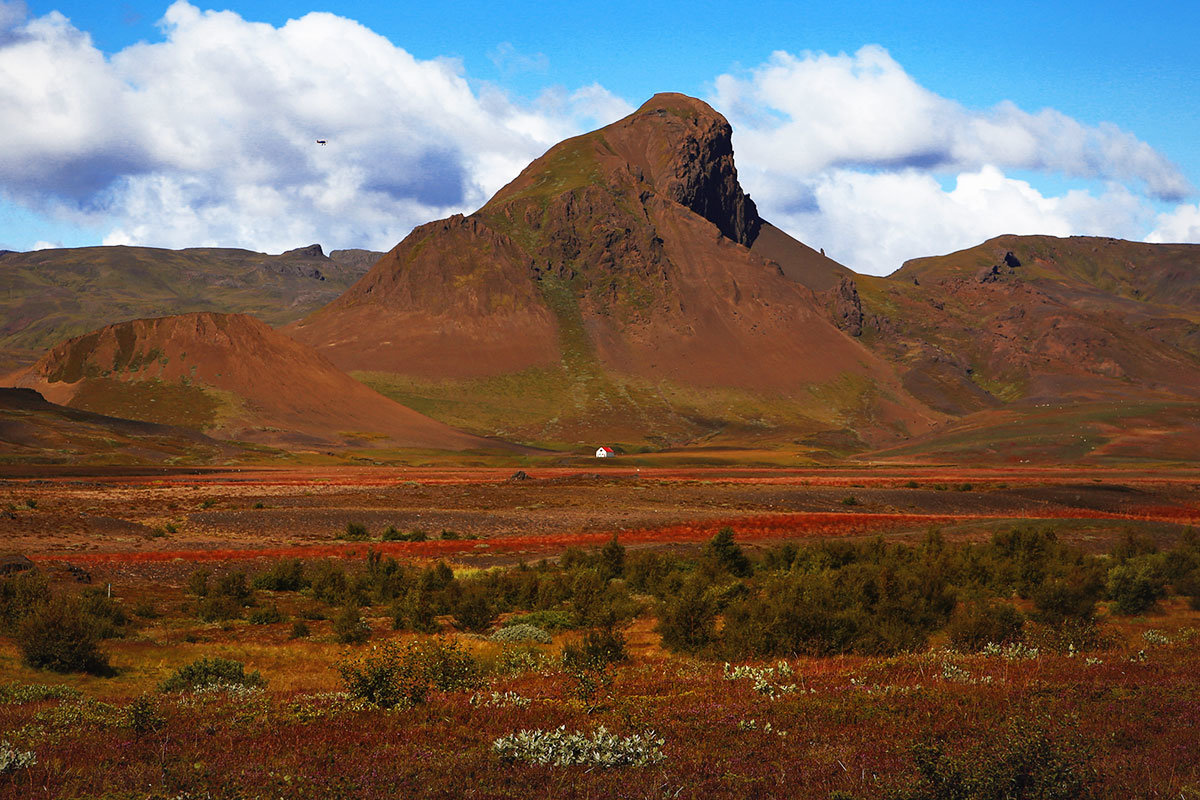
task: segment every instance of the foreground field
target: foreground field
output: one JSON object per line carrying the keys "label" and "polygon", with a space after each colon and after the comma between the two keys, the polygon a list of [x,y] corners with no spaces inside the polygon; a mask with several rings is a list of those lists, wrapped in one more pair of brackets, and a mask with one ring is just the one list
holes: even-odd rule
{"label": "foreground field", "polygon": [[[63,798],[677,797],[952,798],[1200,798],[1200,685],[1195,664],[1200,653],[1200,561],[1189,527],[1200,520],[1200,475],[1188,472],[920,471],[629,470],[616,466],[601,471],[370,470],[221,471],[7,476],[0,488],[0,536],[37,566],[0,580],[0,677],[0,796]],[[22,596],[36,594],[35,572],[55,597],[76,596],[111,629],[99,646],[109,668],[65,675],[32,666],[18,620]],[[266,689],[225,678],[164,687],[176,672],[200,658],[233,660],[262,675]],[[424,654],[399,672],[365,667],[373,658],[413,652]],[[513,632],[527,619],[549,631],[524,640]],[[815,611],[781,626],[774,614],[807,606]],[[559,559],[531,570],[515,565],[546,557]],[[1081,611],[1074,589],[1092,593]]]}

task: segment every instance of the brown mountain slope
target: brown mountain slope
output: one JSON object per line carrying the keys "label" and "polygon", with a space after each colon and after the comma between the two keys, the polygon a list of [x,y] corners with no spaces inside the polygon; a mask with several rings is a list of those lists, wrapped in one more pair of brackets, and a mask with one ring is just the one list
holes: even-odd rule
{"label": "brown mountain slope", "polygon": [[34,388],[56,403],[104,414],[193,428],[221,438],[296,446],[399,446],[462,450],[493,444],[454,430],[387,399],[344,374],[318,354],[251,317],[237,314],[198,313],[115,324],[60,344],[16,379],[17,385]]}
{"label": "brown mountain slope", "polygon": [[190,429],[111,417],[50,403],[35,390],[21,388],[0,388],[0,463],[44,463],[48,464],[99,463],[113,464],[140,463],[201,463],[237,458],[246,454],[238,447],[214,440]]}
{"label": "brown mountain slope", "polygon": [[[705,103],[680,95],[657,95],[625,120],[554,146],[474,214],[419,227],[342,297],[287,329],[346,369],[373,370],[366,380],[415,406],[480,431],[511,431],[540,442],[606,434],[658,442],[693,441],[748,423],[769,430],[785,419],[788,436],[846,427],[852,419],[864,438],[884,438],[929,426],[936,417],[909,396],[888,364],[832,324],[813,292],[749,246],[769,230],[766,250],[817,286],[835,284],[842,268],[766,225],[736,180],[729,124]],[[489,416],[480,409],[500,392],[523,404],[524,415]],[[747,397],[775,398],[777,407],[746,415]],[[534,392],[557,398],[550,408],[534,409]]]}
{"label": "brown mountain slope", "polygon": [[141,318],[200,311],[250,313],[275,326],[298,318],[338,296],[369,269],[380,254],[367,251],[335,251],[326,257],[317,244],[275,255],[225,248],[192,248],[178,251],[143,247],[93,247],[0,253],[0,373],[31,364],[53,345],[107,324]]}
{"label": "brown mountain slope", "polygon": [[1088,237],[1004,236],[955,254],[911,261],[888,278],[855,277],[862,308],[864,342],[910,372],[905,384],[933,406],[960,413],[1003,403],[1043,403],[1058,400],[1197,398],[1200,386],[1200,246],[1143,244]]}

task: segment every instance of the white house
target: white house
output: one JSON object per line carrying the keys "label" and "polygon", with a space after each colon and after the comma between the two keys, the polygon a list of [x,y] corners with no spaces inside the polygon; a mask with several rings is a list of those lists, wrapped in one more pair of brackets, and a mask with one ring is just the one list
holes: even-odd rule
{"label": "white house", "polygon": [[595,456],[597,458],[605,458],[615,456],[615,451],[611,448],[607,446],[602,446],[597,449]]}

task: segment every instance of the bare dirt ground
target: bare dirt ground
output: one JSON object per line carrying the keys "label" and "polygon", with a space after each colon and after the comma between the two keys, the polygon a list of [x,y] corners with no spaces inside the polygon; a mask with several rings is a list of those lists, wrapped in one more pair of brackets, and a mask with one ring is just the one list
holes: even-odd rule
{"label": "bare dirt ground", "polygon": [[[444,559],[479,566],[557,556],[568,546],[597,547],[615,532],[628,547],[694,547],[728,524],[751,546],[796,538],[881,535],[912,538],[936,526],[952,537],[979,538],[1014,524],[1054,524],[1063,537],[1100,549],[1129,531],[1152,535],[1166,546],[1200,519],[1200,470],[1118,470],[878,468],[833,469],[635,468],[601,467],[531,469],[523,479],[508,469],[359,468],[124,469],[10,468],[0,474],[0,550],[23,553],[50,566],[76,565],[94,573],[182,575],[197,561],[235,561],[283,557],[362,557],[370,547],[397,556]],[[427,541],[380,541],[386,529],[424,532]],[[367,527],[368,541],[348,541],[345,533],[350,522]]]}

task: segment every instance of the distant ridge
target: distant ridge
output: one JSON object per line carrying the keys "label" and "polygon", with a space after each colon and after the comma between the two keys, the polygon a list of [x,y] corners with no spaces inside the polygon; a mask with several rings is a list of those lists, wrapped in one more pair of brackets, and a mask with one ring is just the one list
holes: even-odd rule
{"label": "distant ridge", "polygon": [[317,244],[274,255],[229,248],[190,248],[182,250],[124,246],[75,248],[0,253],[0,374],[33,363],[45,350],[63,340],[112,323],[171,314],[204,311],[253,314],[269,324],[280,325],[297,318],[335,298],[370,268],[380,254],[361,250],[334,251],[327,257]]}

